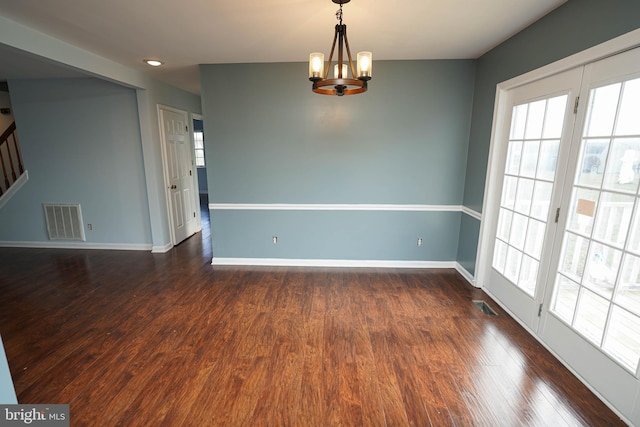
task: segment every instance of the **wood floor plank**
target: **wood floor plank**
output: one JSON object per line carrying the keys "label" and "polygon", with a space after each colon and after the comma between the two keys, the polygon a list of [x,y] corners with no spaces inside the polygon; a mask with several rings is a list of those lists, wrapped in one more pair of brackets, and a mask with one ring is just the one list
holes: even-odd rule
{"label": "wood floor plank", "polygon": [[[247,426],[409,426],[530,425],[611,426],[624,424],[545,349],[480,290],[471,287],[455,270],[289,268],[279,267],[211,267],[211,245],[207,235],[196,235],[166,254],[131,252],[0,248],[0,330],[20,403],[70,403],[72,426],[115,426]],[[472,304],[472,299],[485,299],[499,315],[486,316]]]}
{"label": "wood floor plank", "polygon": [[[299,411],[301,419],[306,419],[309,426],[324,426],[325,416],[323,397],[326,391],[325,387],[323,363],[324,327],[324,314],[326,310],[326,300],[323,294],[323,288],[319,286],[307,286],[301,307],[301,317],[300,321],[303,325],[303,359],[301,388],[300,392]],[[324,274],[319,274],[316,280],[322,281]]]}

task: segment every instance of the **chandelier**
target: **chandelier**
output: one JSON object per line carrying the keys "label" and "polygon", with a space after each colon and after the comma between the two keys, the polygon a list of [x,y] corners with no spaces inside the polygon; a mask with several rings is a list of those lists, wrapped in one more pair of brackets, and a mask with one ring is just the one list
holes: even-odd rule
{"label": "chandelier", "polygon": [[[321,94],[342,96],[362,93],[367,91],[367,82],[372,78],[372,52],[358,52],[357,57],[357,68],[354,68],[352,57],[348,42],[346,27],[342,21],[342,5],[347,3],[351,0],[332,0],[332,2],[340,5],[340,9],[335,14],[340,24],[336,24],[333,42],[326,67],[324,61],[324,54],[316,52],[310,54],[309,63],[309,80],[313,83],[312,88],[313,92]],[[335,65],[333,78],[328,78],[336,45],[338,43],[338,57]],[[344,58],[345,49],[348,62]],[[351,78],[348,77],[351,72]]]}

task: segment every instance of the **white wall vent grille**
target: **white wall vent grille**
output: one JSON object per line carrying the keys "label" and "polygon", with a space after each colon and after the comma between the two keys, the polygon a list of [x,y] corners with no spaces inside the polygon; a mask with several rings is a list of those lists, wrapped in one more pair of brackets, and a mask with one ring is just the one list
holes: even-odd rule
{"label": "white wall vent grille", "polygon": [[48,233],[50,240],[78,240],[85,241],[84,231],[80,205],[78,204],[44,204],[45,215]]}

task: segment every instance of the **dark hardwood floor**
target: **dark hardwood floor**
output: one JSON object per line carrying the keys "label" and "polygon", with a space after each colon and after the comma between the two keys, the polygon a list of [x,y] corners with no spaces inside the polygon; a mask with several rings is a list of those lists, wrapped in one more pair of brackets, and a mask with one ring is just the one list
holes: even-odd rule
{"label": "dark hardwood floor", "polygon": [[[0,330],[20,403],[70,403],[71,426],[246,426],[332,426],[337,425],[410,426],[519,426],[604,426],[621,425],[621,420],[482,292],[473,288],[454,270],[345,269],[212,267],[209,237],[206,232],[194,236],[166,254],[114,251],[0,249]],[[485,299],[499,315],[485,315],[473,304],[472,299]]]}

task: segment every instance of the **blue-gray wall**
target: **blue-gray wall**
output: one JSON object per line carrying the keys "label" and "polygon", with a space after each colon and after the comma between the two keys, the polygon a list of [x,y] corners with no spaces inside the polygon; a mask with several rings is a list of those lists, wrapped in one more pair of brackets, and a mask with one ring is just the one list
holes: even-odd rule
{"label": "blue-gray wall", "polygon": [[17,399],[14,388],[9,367],[1,338],[0,339],[0,404],[17,404]]}
{"label": "blue-gray wall", "polygon": [[[476,62],[469,60],[443,60],[439,61],[377,61],[369,92],[358,96],[330,97],[313,94],[306,76],[307,63],[205,65],[200,68],[210,203],[374,204],[462,205],[467,148]],[[461,212],[293,211],[212,210],[213,257],[446,261],[456,261]],[[424,238],[424,245],[418,249],[416,242],[417,237]],[[279,236],[278,246],[270,242],[273,235]]]}
{"label": "blue-gray wall", "polygon": [[476,260],[478,244],[478,240],[481,224],[479,220],[469,215],[461,215],[461,219],[460,228],[458,248],[456,259],[457,263],[472,276],[475,276],[476,266]]}
{"label": "blue-gray wall", "polygon": [[611,39],[640,27],[640,0],[571,0],[502,44],[478,59],[469,150],[469,159],[466,176],[464,198],[464,205],[480,213],[482,205],[496,90],[497,84],[571,55]]}
{"label": "blue-gray wall", "polygon": [[[466,171],[464,198],[464,205],[478,212],[482,211],[486,175],[496,89],[497,84],[571,55],[611,39],[640,27],[640,0],[569,0],[568,2],[478,59],[473,102],[473,116],[469,141],[468,161]],[[463,248],[476,248],[478,240],[479,224],[473,226],[470,222],[460,234],[459,249],[459,263],[466,265],[475,264],[475,253],[471,259],[471,251],[464,249],[465,253],[461,253]],[[467,221],[478,221],[468,217]]]}
{"label": "blue-gray wall", "polygon": [[[149,215],[135,90],[97,79],[80,79],[31,80],[15,80],[9,82],[11,96],[24,163],[29,173],[29,181],[0,211],[0,241],[31,242],[48,241],[42,203],[81,203],[87,242],[132,245],[151,245]],[[86,230],[86,223],[93,224],[93,231]]]}
{"label": "blue-gray wall", "polygon": [[201,167],[197,167],[197,176],[199,187],[199,193],[202,194],[208,194],[208,188],[207,173],[206,168]]}

